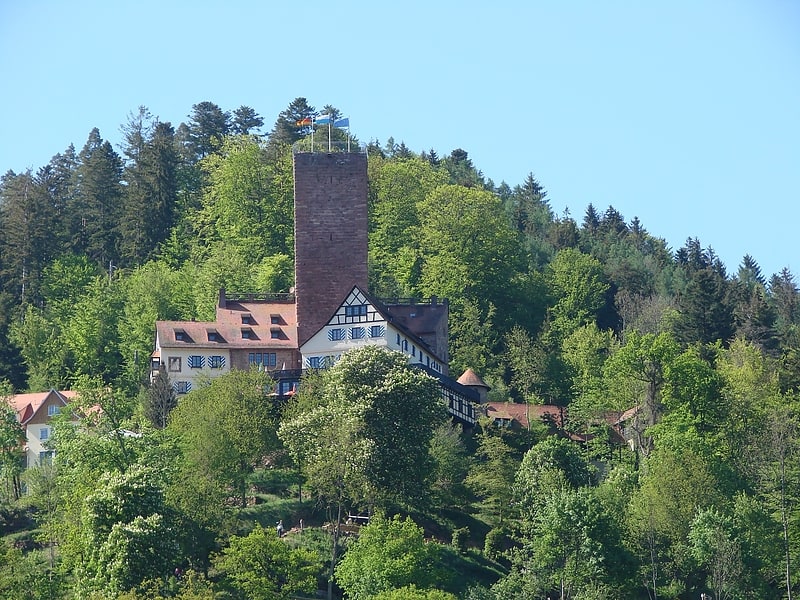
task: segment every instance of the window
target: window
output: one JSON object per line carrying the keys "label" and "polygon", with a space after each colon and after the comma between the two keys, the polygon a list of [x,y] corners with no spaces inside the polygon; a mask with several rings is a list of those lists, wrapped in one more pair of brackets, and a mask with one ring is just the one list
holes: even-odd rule
{"label": "window", "polygon": [[344,329],[340,328],[332,329],[328,331],[328,337],[330,341],[336,341],[343,340],[345,336],[344,333]]}
{"label": "window", "polygon": [[52,464],[53,453],[52,449],[47,451],[43,451],[39,453],[39,465],[47,465]]}
{"label": "window", "polygon": [[225,356],[214,355],[209,357],[209,368],[214,369],[224,368],[225,364]]}
{"label": "window", "polygon": [[416,357],[416,347],[412,345],[412,356]]}
{"label": "window", "polygon": [[183,341],[186,339],[186,335],[184,330],[175,330],[175,337],[176,341]]}
{"label": "window", "polygon": [[243,314],[241,317],[241,323],[247,325],[252,324],[252,316],[249,314]]}
{"label": "window", "polygon": [[274,325],[278,325],[282,324],[282,320],[280,315],[276,314],[271,314],[270,317],[270,323]]}
{"label": "window", "polygon": [[279,395],[283,396],[287,395],[291,392],[295,392],[297,388],[298,383],[294,381],[281,381],[279,384],[278,391]]}
{"label": "window", "polygon": [[358,317],[367,315],[367,305],[354,305],[350,306],[345,306],[345,317]]}
{"label": "window", "polygon": [[399,347],[401,343],[401,341],[400,335],[398,332],[396,335],[396,343]]}
{"label": "window", "polygon": [[209,341],[220,341],[220,338],[218,332],[214,330],[210,330],[207,332],[208,340]]}
{"label": "window", "polygon": [[354,327],[350,329],[350,339],[363,339],[365,336],[365,327]]}
{"label": "window", "polygon": [[278,328],[272,328],[270,332],[270,335],[271,339],[282,339],[283,337],[282,330]]}
{"label": "window", "polygon": [[383,337],[385,330],[384,326],[380,325],[374,325],[370,327],[369,332],[370,337],[373,338]]}
{"label": "window", "polygon": [[252,339],[253,337],[253,330],[249,328],[243,328],[241,331],[241,335],[243,339]]}
{"label": "window", "polygon": [[307,363],[308,368],[317,369],[321,368],[320,367],[320,357],[308,357],[306,361]]}
{"label": "window", "polygon": [[177,381],[173,383],[173,389],[176,393],[181,394],[185,394],[191,391],[191,383],[187,381]]}
{"label": "window", "polygon": [[48,416],[51,417],[60,413],[60,407],[56,405],[49,405],[48,408]]}
{"label": "window", "polygon": [[404,339],[402,342],[402,350],[404,351],[408,351],[408,341]]}
{"label": "window", "polygon": [[268,367],[275,367],[277,362],[276,353],[249,353],[248,358],[248,362],[252,365],[262,365]]}
{"label": "window", "polygon": [[199,355],[193,355],[188,357],[187,361],[187,365],[192,369],[203,368],[204,364],[204,357]]}
{"label": "window", "polygon": [[45,441],[49,439],[50,433],[50,428],[48,427],[43,427],[40,429],[40,433],[39,438],[41,441]]}
{"label": "window", "polygon": [[181,357],[168,357],[168,368],[170,372],[181,372]]}

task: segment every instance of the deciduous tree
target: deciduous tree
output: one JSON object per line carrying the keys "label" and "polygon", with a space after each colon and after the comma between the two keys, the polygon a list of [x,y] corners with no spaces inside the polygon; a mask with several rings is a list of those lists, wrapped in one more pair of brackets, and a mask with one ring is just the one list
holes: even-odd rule
{"label": "deciduous tree", "polygon": [[232,587],[249,599],[256,600],[287,600],[297,597],[297,594],[310,595],[316,591],[317,577],[321,567],[315,554],[303,548],[292,548],[272,530],[267,530],[257,525],[247,536],[232,536],[228,544],[214,560],[214,565],[230,583]]}
{"label": "deciduous tree", "polygon": [[350,547],[336,569],[336,581],[352,600],[366,600],[382,592],[414,584],[422,588],[434,587],[437,581],[439,553],[437,544],[425,542],[422,529],[409,518],[402,519],[398,516],[391,520],[376,514],[367,526],[362,529],[358,538]]}

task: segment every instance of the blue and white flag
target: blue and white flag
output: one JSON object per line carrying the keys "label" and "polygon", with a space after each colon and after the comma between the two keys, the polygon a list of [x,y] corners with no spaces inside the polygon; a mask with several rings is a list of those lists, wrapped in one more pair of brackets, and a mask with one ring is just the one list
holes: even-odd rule
{"label": "blue and white flag", "polygon": [[333,123],[334,127],[341,128],[349,128],[349,118],[340,118],[342,119],[338,119]]}
{"label": "blue and white flag", "polygon": [[330,124],[331,120],[330,115],[326,114],[322,114],[324,115],[318,115],[318,116],[314,118],[314,123],[319,125],[326,124]]}

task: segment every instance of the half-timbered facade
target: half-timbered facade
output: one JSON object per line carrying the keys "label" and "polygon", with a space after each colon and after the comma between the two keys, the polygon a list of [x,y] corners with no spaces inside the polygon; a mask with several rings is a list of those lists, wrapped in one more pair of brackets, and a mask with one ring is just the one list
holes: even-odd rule
{"label": "half-timbered facade", "polygon": [[303,369],[318,369],[334,365],[344,353],[371,343],[407,355],[409,363],[428,371],[440,381],[443,397],[453,417],[465,424],[475,424],[473,404],[480,401],[474,389],[449,379],[448,328],[449,306],[446,301],[401,299],[380,302],[368,295],[367,241],[367,156],[362,153],[298,153],[294,154],[295,284],[293,294],[280,298],[228,298],[222,289],[214,322],[157,322],[155,351],[152,356],[152,374],[164,367],[178,393],[189,392],[202,382],[233,369],[258,368],[271,373],[276,382],[275,394],[284,396],[297,388]]}
{"label": "half-timbered facade", "polygon": [[[304,368],[321,368],[335,364],[344,352],[366,345],[377,345],[406,354],[410,363],[422,365],[438,373],[446,373],[446,362],[436,354],[426,341],[399,323],[392,313],[390,308],[371,297],[357,286],[355,286],[325,325],[309,338],[300,348]],[[420,303],[416,306],[421,314],[429,305]]]}

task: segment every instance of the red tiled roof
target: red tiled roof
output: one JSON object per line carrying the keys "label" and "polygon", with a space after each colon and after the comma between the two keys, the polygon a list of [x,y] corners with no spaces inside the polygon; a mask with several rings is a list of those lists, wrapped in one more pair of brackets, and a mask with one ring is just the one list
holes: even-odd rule
{"label": "red tiled roof", "polygon": [[529,417],[531,421],[538,419],[546,424],[550,424],[560,429],[563,428],[564,408],[553,405],[529,405],[517,403],[505,402],[489,402],[484,405],[486,408],[487,416],[494,418],[511,418],[519,422],[522,427],[527,428],[529,425]]}
{"label": "red tiled roof", "polygon": [[73,391],[61,391],[51,390],[46,392],[41,392],[21,394],[17,394],[8,398],[7,402],[16,413],[19,422],[24,424],[31,419],[52,395],[55,395],[64,406],[67,402],[77,396],[77,392]]}
{"label": "red tiled roof", "polygon": [[[295,305],[287,302],[227,301],[225,308],[217,307],[216,322],[184,321],[157,321],[156,328],[160,347],[178,348],[183,347],[216,348],[222,346],[230,348],[297,348],[297,329]],[[210,331],[216,333],[217,341],[208,339]],[[183,332],[184,340],[176,340],[176,332]],[[279,332],[280,337],[272,338],[273,331]],[[244,337],[245,330],[249,337]]]}

